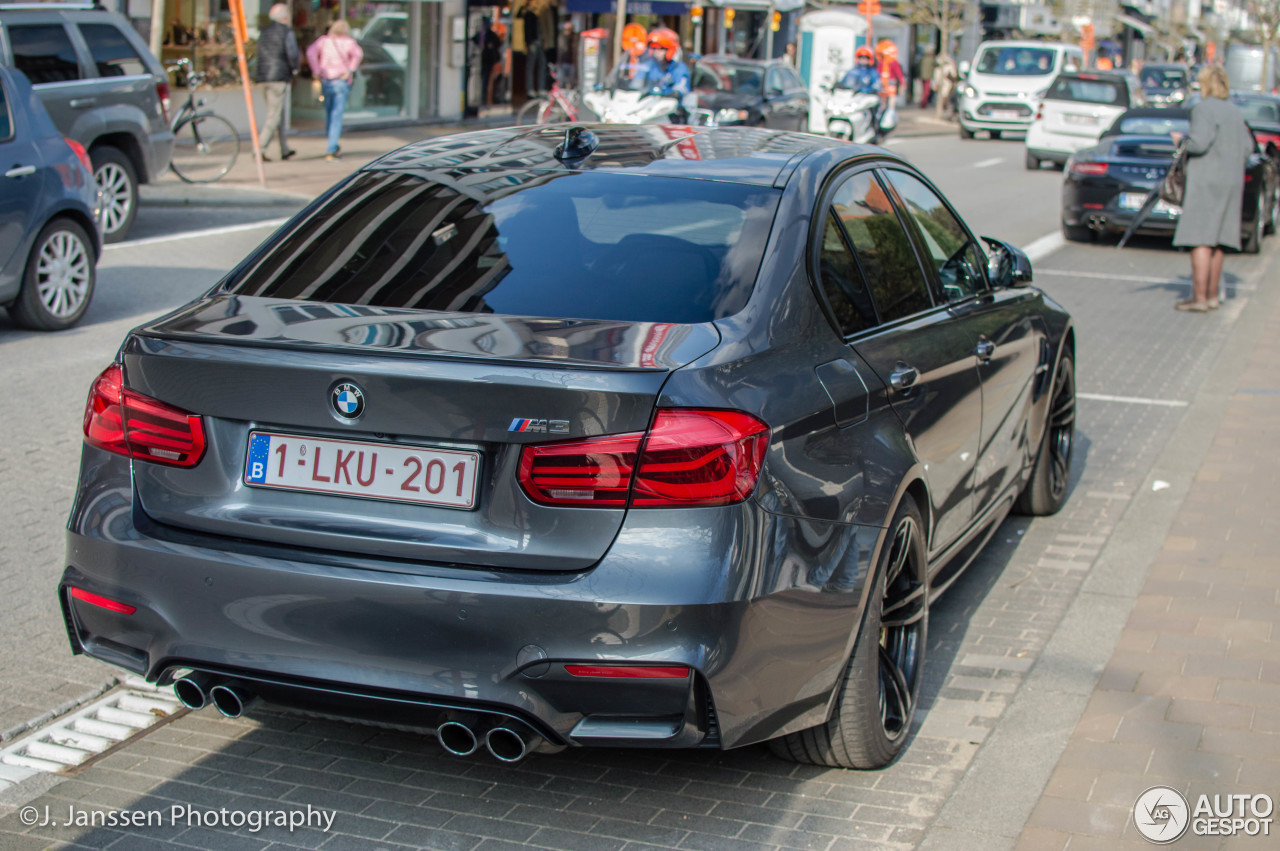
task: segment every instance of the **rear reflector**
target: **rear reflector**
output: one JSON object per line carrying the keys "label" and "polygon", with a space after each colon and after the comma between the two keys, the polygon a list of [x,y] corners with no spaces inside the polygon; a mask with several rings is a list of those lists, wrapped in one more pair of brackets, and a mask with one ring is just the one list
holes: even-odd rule
{"label": "rear reflector", "polygon": [[202,459],[206,445],[201,417],[182,410],[123,387],[122,372],[119,364],[112,364],[98,376],[91,387],[84,417],[84,434],[89,444],[130,458],[181,467],[193,467]]}
{"label": "rear reflector", "polygon": [[634,665],[614,666],[565,665],[566,671],[573,676],[580,677],[605,678],[686,678],[691,670],[686,666],[638,666]]}
{"label": "rear reflector", "polygon": [[742,412],[713,410],[659,409],[649,432],[526,446],[522,451],[519,479],[528,497],[541,504],[610,507],[664,507],[726,505],[748,498],[758,481],[770,430],[762,421]]}
{"label": "rear reflector", "polygon": [[1107,171],[1108,167],[1108,163],[1088,162],[1077,162],[1072,164],[1071,171],[1074,173],[1091,176],[1099,176],[1104,175]]}
{"label": "rear reflector", "polygon": [[69,587],[69,592],[72,597],[93,605],[118,613],[130,615],[136,611],[136,607],[103,597],[76,587]]}

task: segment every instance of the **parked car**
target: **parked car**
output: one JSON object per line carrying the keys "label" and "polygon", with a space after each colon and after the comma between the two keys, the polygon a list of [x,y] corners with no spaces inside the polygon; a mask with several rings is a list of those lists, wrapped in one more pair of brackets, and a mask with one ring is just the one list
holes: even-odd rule
{"label": "parked car", "polygon": [[723,125],[745,125],[804,131],[809,128],[810,96],[805,84],[787,63],[780,60],[763,61],[724,55],[709,55],[697,61],[692,69],[691,86],[699,109],[710,110],[712,122]]}
{"label": "parked car", "polygon": [[[1096,146],[1077,152],[1067,163],[1062,191],[1062,232],[1068,240],[1087,241],[1104,232],[1124,232],[1152,189],[1161,181],[1173,159],[1175,149],[1171,133],[1188,134],[1190,127],[1190,111],[1185,109],[1145,107],[1128,111],[1109,127]],[[1274,233],[1280,218],[1280,180],[1275,162],[1259,149],[1248,160],[1242,206],[1242,251],[1258,253],[1264,233]],[[1136,233],[1173,236],[1181,209],[1161,201]]]}
{"label": "parked car", "polygon": [[167,169],[174,138],[169,126],[169,86],[165,71],[125,17],[98,7],[54,4],[0,7],[0,64],[20,69],[28,77],[60,132],[85,147],[92,161],[94,173],[103,194],[102,229],[105,242],[118,242],[126,236],[137,212],[139,184],[157,179]]}
{"label": "parked car", "polygon": [[0,65],[0,168],[6,169],[0,176],[0,302],[18,325],[35,330],[59,330],[73,325],[85,314],[94,292],[96,261],[101,248],[98,230],[98,192],[84,147],[60,134],[23,74]]}
{"label": "parked car", "polygon": [[1038,105],[1059,73],[1080,70],[1083,64],[1083,53],[1078,46],[1050,42],[1032,41],[993,41],[980,44],[974,62],[959,82],[958,105],[959,134],[961,139],[971,139],[976,131],[987,130],[992,138],[1000,138],[1003,132],[1024,132],[1029,128]]}
{"label": "parked car", "polygon": [[929,603],[951,584],[1011,510],[1048,515],[1066,501],[1073,448],[1075,337],[1069,314],[1031,284],[1031,265],[1016,247],[974,235],[928,179],[892,151],[758,128],[595,125],[500,128],[414,143],[365,166],[278,231],[205,296],[133,331],[90,390],[81,481],[69,524],[67,567],[58,590],[73,648],[169,686],[192,708],[211,703],[233,717],[254,699],[435,730],[444,750],[514,761],[537,746],[733,747],[769,740],[789,759],[864,769],[888,764],[907,742],[925,663]]}
{"label": "parked car", "polygon": [[1137,77],[1129,71],[1098,72],[1071,72],[1060,74],[1053,82],[1039,105],[1026,137],[1025,165],[1029,169],[1039,169],[1043,160],[1063,165],[1072,153],[1096,143],[1104,130],[1129,108],[1142,105],[1143,96]]}
{"label": "parked car", "polygon": [[1240,92],[1232,92],[1231,100],[1241,109],[1259,147],[1271,157],[1280,169],[1280,96]]}
{"label": "parked car", "polygon": [[1181,63],[1150,63],[1142,66],[1140,76],[1147,104],[1154,106],[1166,105],[1177,106],[1185,106],[1192,93],[1194,79],[1188,66]]}

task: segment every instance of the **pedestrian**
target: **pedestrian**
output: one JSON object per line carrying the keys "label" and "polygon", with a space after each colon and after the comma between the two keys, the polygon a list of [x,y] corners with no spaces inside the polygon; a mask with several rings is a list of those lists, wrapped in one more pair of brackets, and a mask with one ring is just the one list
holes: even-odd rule
{"label": "pedestrian", "polygon": [[939,57],[934,73],[934,87],[936,91],[936,102],[935,109],[937,117],[951,116],[954,112],[953,95],[958,78],[957,67],[949,54],[944,52]]}
{"label": "pedestrian", "polygon": [[790,41],[785,45],[783,58],[786,63],[794,69],[796,66],[796,56],[797,50],[795,41]]}
{"label": "pedestrian", "polygon": [[327,140],[326,161],[340,158],[340,140],[343,116],[355,74],[363,58],[363,52],[358,43],[350,35],[350,26],[345,20],[339,19],[331,23],[326,34],[315,41],[306,51],[307,60],[314,76],[321,80],[321,90],[324,102]]}
{"label": "pedestrian", "polygon": [[270,22],[261,32],[257,44],[257,61],[255,81],[261,84],[264,90],[265,110],[264,132],[260,136],[259,146],[263,160],[269,161],[266,151],[274,136],[278,135],[281,160],[288,160],[297,153],[288,146],[286,138],[285,104],[292,79],[298,70],[300,57],[296,36],[290,25],[290,8],[284,3],[276,3],[270,9],[268,15]]}
{"label": "pedestrian", "polygon": [[572,21],[567,19],[563,21],[556,43],[557,81],[562,88],[569,89],[576,87],[575,70],[576,65],[577,37]]}
{"label": "pedestrian", "polygon": [[937,65],[934,54],[934,49],[931,44],[926,49],[919,63],[919,77],[922,82],[922,91],[920,103],[920,108],[924,109],[929,105],[932,95],[933,78]]}
{"label": "pedestrian", "polygon": [[[1221,66],[1211,65],[1201,70],[1197,77],[1202,98],[1191,110],[1190,132],[1185,141],[1188,156],[1182,210],[1172,244],[1191,248],[1192,296],[1176,303],[1176,309],[1203,313],[1220,306],[1219,287],[1225,248],[1240,249],[1244,173],[1255,142],[1241,112],[1229,99],[1230,89],[1227,74]],[[1175,134],[1175,142],[1180,140],[1180,134]]]}

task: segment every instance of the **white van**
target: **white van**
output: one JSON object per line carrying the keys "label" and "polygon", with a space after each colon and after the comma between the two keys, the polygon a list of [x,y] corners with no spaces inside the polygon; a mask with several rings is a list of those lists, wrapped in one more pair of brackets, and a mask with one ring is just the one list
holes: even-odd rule
{"label": "white van", "polygon": [[1276,88],[1278,75],[1277,63],[1280,58],[1280,54],[1273,47],[1267,69],[1267,80],[1263,81],[1263,47],[1240,44],[1231,44],[1227,52],[1225,67],[1232,90],[1272,93]]}
{"label": "white van", "polygon": [[1081,70],[1084,55],[1078,46],[1052,42],[1030,41],[990,41],[980,44],[968,74],[960,83],[958,111],[960,139],[971,139],[977,130],[988,130],[994,139],[1006,131],[1025,132],[1030,125],[1038,105],[1058,72]]}

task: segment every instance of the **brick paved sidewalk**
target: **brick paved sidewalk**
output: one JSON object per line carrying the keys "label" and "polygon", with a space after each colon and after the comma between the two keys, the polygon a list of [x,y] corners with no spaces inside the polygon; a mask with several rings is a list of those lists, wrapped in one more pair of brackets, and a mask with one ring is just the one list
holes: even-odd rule
{"label": "brick paved sidewalk", "polygon": [[[1248,363],[1217,390],[1227,399],[1216,433],[1084,713],[1021,836],[1019,849],[1150,848],[1134,826],[1133,805],[1143,791],[1158,784],[1173,787],[1187,797],[1193,810],[1200,794],[1265,794],[1280,800],[1280,521],[1280,450],[1280,306],[1271,304]],[[1181,848],[1275,848],[1278,825],[1273,824],[1270,838],[1242,836],[1229,840],[1187,834],[1175,844]]]}

